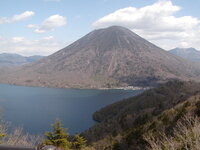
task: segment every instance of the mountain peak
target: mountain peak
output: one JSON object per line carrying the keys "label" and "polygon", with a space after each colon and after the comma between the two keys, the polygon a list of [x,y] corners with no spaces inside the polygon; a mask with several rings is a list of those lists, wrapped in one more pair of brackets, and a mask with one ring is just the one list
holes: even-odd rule
{"label": "mountain peak", "polygon": [[125,30],[123,29],[130,30],[128,28],[120,26],[114,25],[112,26],[107,27],[98,29],[95,30]]}
{"label": "mountain peak", "polygon": [[128,28],[120,26],[118,26],[114,25],[116,26],[112,26],[105,28],[101,28],[105,30],[116,31],[130,31]]}
{"label": "mountain peak", "polygon": [[117,25],[108,27],[95,30],[95,31],[99,32],[97,31],[101,32],[105,32],[108,33],[113,32],[123,34],[133,34],[137,35],[129,29],[125,27],[119,26],[115,26]]}
{"label": "mountain peak", "polygon": [[[127,28],[119,26],[110,26],[112,27],[103,28],[95,30],[89,33],[83,37],[72,44],[68,47],[64,48],[65,51],[70,51],[73,49],[79,50],[83,50],[86,45],[89,46],[93,46],[93,50],[96,52],[102,52],[109,51],[114,49],[116,50],[120,50],[127,49],[127,48],[136,52],[137,51],[145,50],[145,48],[141,49],[135,48],[138,47],[150,45],[153,46],[151,43],[139,36]],[[78,44],[80,48],[73,48],[71,47],[76,47]]]}

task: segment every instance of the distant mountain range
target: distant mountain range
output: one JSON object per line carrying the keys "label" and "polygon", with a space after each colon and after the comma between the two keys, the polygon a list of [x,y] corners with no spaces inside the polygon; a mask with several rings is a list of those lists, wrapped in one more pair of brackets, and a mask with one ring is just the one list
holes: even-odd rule
{"label": "distant mountain range", "polygon": [[38,55],[26,57],[18,54],[7,53],[4,53],[0,54],[0,66],[16,66],[25,64],[34,62],[44,57],[42,56],[38,56]]}
{"label": "distant mountain range", "polygon": [[95,88],[137,86],[154,86],[166,81],[175,79],[188,80],[192,79],[194,80],[199,79],[200,71],[200,67],[191,62],[168,52],[149,42],[126,28],[118,26],[113,26],[107,28],[95,30],[68,46],[53,54],[38,61],[9,71],[3,70],[0,75],[0,83],[6,83],[24,85],[53,87],[76,88]]}
{"label": "distant mountain range", "polygon": [[200,62],[200,51],[197,50],[193,48],[176,48],[169,51],[169,52],[176,55],[189,60],[191,61]]}

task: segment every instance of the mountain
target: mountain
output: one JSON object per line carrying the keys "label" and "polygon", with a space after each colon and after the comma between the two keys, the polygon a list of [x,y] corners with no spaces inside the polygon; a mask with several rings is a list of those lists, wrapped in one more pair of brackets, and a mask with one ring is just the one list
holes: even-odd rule
{"label": "mountain", "polygon": [[[191,142],[199,139],[199,137],[194,137],[188,130],[187,135],[183,131],[187,128],[186,124],[180,124],[185,119],[186,123],[190,123],[188,129],[192,128],[192,118],[200,117],[200,84],[193,82],[171,81],[156,88],[148,90],[141,94],[137,96],[126,99],[107,106],[96,112],[95,112],[93,116],[99,123],[89,129],[82,134],[88,141],[91,146],[95,150],[109,149],[116,150],[156,150],[156,147],[149,147],[149,144],[155,145],[162,141],[162,142],[166,142],[165,145],[175,142],[180,143],[177,145],[172,145],[171,144],[172,148],[165,148],[168,149],[176,149],[183,148],[187,144],[192,146],[196,142]],[[170,140],[170,138],[166,138],[166,136],[175,136],[179,131],[182,136],[176,137]],[[156,142],[154,144],[150,143],[152,139]],[[200,133],[199,131],[195,130],[194,131],[195,134]],[[193,150],[200,149],[199,144],[197,149],[190,148]],[[189,138],[185,141],[182,141],[185,137]],[[200,122],[198,121],[196,125],[200,126]],[[161,145],[161,149],[166,149]],[[189,118],[185,118],[185,116],[189,116]],[[176,146],[180,146],[179,148],[175,148]]]}
{"label": "mountain", "polygon": [[26,57],[21,55],[9,53],[3,53],[1,54],[0,55],[0,66],[14,66],[23,65],[29,63],[34,62],[42,58],[44,56],[34,56]]}
{"label": "mountain", "polygon": [[188,80],[193,79],[197,79],[200,72],[200,68],[191,62],[174,55],[156,46],[126,28],[118,26],[113,26],[107,28],[95,30],[68,46],[51,55],[31,64],[15,69],[14,72],[0,75],[0,82],[14,84],[37,86],[59,87],[70,88],[96,88],[115,87],[138,86],[153,86],[166,81],[174,79]]}
{"label": "mountain", "polygon": [[176,48],[169,51],[169,52],[176,55],[189,60],[192,61],[196,62],[200,62],[200,51],[197,50],[193,48]]}
{"label": "mountain", "polygon": [[30,62],[35,62],[43,58],[44,56],[37,55],[33,55],[33,56],[26,57],[27,61],[27,62],[32,63]]}

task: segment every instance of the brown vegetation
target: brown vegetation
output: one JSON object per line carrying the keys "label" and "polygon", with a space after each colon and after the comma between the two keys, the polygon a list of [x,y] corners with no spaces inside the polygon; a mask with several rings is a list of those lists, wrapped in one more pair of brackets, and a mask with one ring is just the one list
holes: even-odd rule
{"label": "brown vegetation", "polygon": [[164,132],[160,132],[158,137],[153,134],[149,134],[144,137],[146,141],[147,141],[149,145],[147,148],[149,150],[199,150],[200,148],[200,120],[198,117],[194,116],[185,116],[179,120],[173,130],[173,135],[166,135],[166,133]]}
{"label": "brown vegetation", "polygon": [[23,129],[21,127],[17,127],[9,131],[10,125],[9,123],[1,121],[0,124],[0,135],[1,139],[0,140],[0,144],[6,146],[33,146],[33,147],[38,145],[41,141],[42,140],[42,136],[37,135],[33,135],[23,132]]}

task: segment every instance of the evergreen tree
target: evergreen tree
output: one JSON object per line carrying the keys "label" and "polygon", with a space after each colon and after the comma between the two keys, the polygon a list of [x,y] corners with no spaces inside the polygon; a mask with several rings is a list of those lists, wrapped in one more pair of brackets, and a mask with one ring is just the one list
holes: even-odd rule
{"label": "evergreen tree", "polygon": [[[2,138],[5,137],[5,133],[0,133],[0,140],[4,139]],[[1,141],[0,143],[1,145]]]}
{"label": "evergreen tree", "polygon": [[45,133],[45,135],[47,139],[45,141],[44,139],[44,144],[49,145],[53,145],[59,148],[67,150],[70,149],[71,144],[70,143],[68,140],[69,134],[68,136],[67,129],[63,128],[60,120],[56,120],[55,122],[56,123],[51,125],[52,127],[52,131],[50,132]]}
{"label": "evergreen tree", "polygon": [[75,149],[76,150],[80,150],[86,146],[86,140],[78,134],[76,134],[74,138],[73,146]]}

